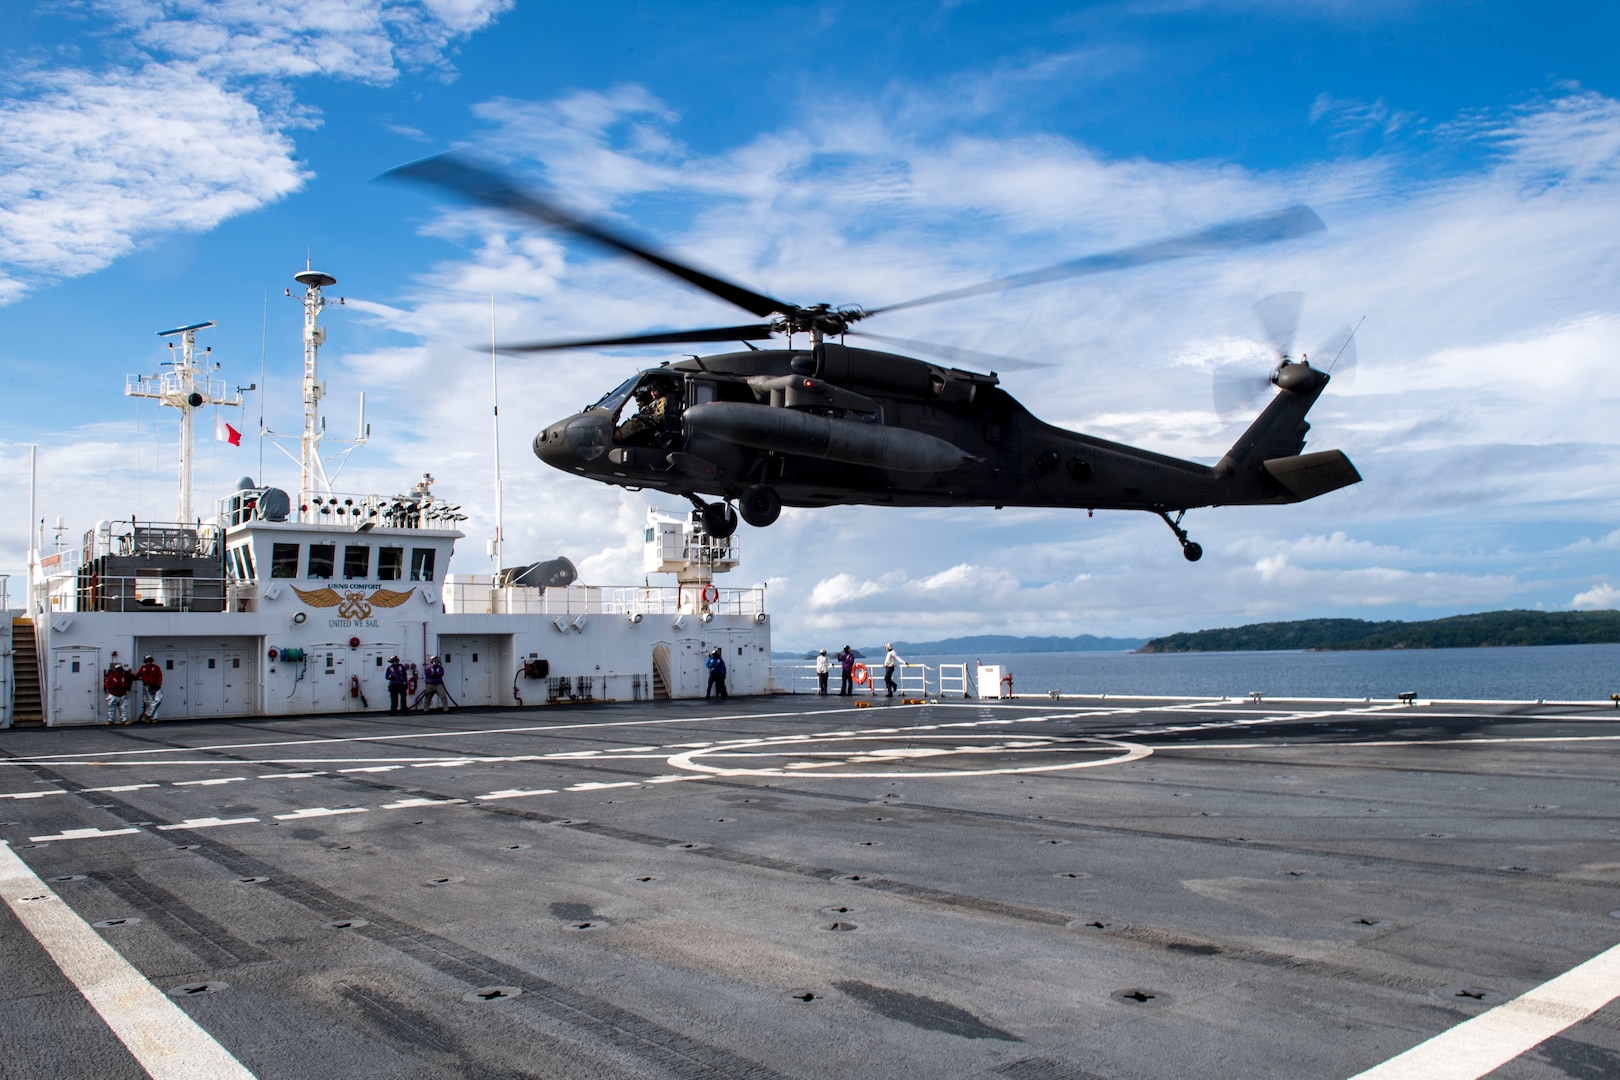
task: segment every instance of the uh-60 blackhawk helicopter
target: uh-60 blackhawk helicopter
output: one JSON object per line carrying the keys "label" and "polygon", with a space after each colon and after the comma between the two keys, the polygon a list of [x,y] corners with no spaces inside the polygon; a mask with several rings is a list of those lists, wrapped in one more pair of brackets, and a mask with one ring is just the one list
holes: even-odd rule
{"label": "uh-60 blackhawk helicopter", "polygon": [[[1291,326],[1276,334],[1280,361],[1270,375],[1274,398],[1213,467],[1066,430],[1040,421],[998,385],[998,377],[829,340],[851,333],[946,357],[987,359],[968,350],[851,331],[854,323],[883,313],[1054,280],[1295,238],[1324,229],[1318,216],[1304,205],[1194,233],[878,308],[803,306],[772,298],[695,269],[559,208],[470,159],[447,154],[402,166],[388,175],[424,182],[547,224],[642,261],[766,320],[746,325],[506,346],[508,353],[658,344],[739,342],[746,350],[679,360],[631,377],[593,405],[540,431],[532,444],[537,457],[563,471],[624,487],[662,489],[690,499],[711,535],[729,537],[741,519],[758,528],[773,524],[784,505],[1015,506],[1140,510],[1159,515],[1176,535],[1189,562],[1203,554],[1180,524],[1190,507],[1299,503],[1361,480],[1350,460],[1338,449],[1305,454],[1306,414],[1329,383],[1329,372],[1288,355]],[[752,342],[787,336],[789,348],[759,349]],[[791,347],[795,335],[807,335],[807,348]]]}

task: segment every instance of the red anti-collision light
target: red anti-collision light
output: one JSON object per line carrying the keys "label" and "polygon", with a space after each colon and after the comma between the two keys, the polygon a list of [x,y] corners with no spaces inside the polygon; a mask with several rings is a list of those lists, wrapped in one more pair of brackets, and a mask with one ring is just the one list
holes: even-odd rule
{"label": "red anti-collision light", "polygon": [[815,380],[807,378],[804,382],[804,388],[806,389],[813,390],[818,389],[818,385]]}

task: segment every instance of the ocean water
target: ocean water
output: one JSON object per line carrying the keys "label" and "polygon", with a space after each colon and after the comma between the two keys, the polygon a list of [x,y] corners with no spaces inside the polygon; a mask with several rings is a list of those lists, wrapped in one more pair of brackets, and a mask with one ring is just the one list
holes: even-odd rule
{"label": "ocean water", "polygon": [[1301,651],[1151,654],[1107,652],[908,656],[903,659],[935,666],[941,663],[999,664],[1014,676],[1014,693],[1036,695],[1053,691],[1082,694],[1245,697],[1256,690],[1270,697],[1391,698],[1409,690],[1424,698],[1503,700],[1607,700],[1620,689],[1620,644],[1505,648],[1316,652]]}

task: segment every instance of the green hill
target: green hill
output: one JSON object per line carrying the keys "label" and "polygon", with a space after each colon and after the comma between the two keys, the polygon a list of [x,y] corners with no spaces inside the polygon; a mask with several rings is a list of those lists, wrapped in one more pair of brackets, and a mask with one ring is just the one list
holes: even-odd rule
{"label": "green hill", "polygon": [[1511,610],[1454,616],[1430,621],[1372,621],[1352,619],[1321,619],[1252,624],[1234,628],[1179,633],[1151,640],[1136,651],[1146,653],[1290,650],[1351,650],[1484,647],[1584,644],[1620,642],[1620,611],[1558,612]]}

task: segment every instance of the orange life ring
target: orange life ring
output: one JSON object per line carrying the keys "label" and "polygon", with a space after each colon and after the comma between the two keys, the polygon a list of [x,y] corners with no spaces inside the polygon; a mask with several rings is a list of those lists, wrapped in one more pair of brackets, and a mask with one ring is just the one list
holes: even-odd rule
{"label": "orange life ring", "polygon": [[867,667],[863,664],[858,662],[852,667],[852,675],[854,683],[858,685],[864,685],[868,682],[869,676]]}
{"label": "orange life ring", "polygon": [[705,605],[712,605],[719,599],[719,589],[711,583],[704,586],[701,596]]}

